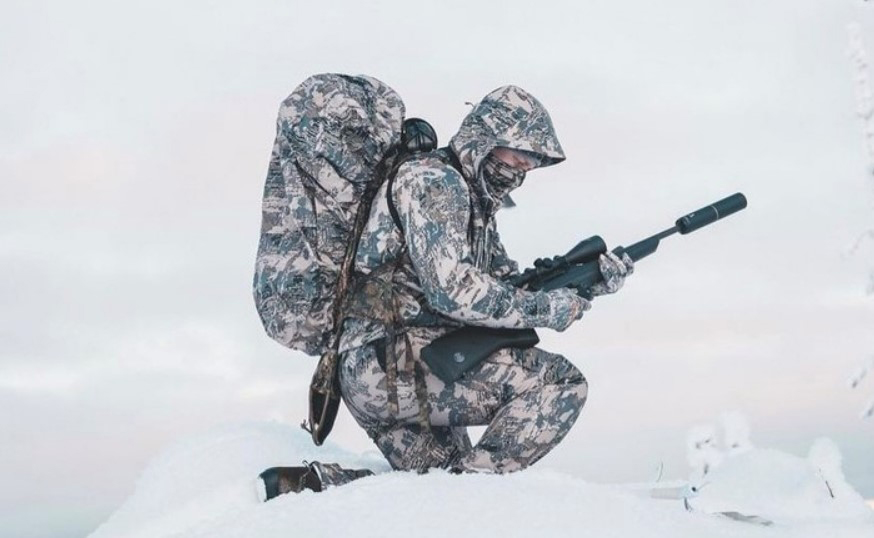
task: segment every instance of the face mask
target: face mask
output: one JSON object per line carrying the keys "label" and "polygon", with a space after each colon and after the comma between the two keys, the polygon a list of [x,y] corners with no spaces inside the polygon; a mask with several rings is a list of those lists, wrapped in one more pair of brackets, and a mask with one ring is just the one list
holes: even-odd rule
{"label": "face mask", "polygon": [[490,154],[483,163],[483,173],[488,184],[505,193],[521,185],[526,175],[526,171],[510,166],[494,156]]}

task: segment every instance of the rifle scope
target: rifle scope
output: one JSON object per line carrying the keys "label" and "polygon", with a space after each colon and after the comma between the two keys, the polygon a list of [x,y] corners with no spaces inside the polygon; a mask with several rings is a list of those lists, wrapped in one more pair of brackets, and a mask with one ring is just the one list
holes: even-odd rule
{"label": "rifle scope", "polygon": [[607,251],[606,244],[602,238],[596,235],[581,241],[564,255],[551,258],[542,258],[535,261],[533,268],[527,269],[522,273],[507,280],[514,286],[520,287],[533,281],[572,265],[581,264],[596,261],[600,255]]}

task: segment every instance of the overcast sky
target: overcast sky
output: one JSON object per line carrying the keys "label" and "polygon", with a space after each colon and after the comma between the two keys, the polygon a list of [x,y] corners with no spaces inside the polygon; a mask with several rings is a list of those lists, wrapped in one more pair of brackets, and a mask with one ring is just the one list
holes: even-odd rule
{"label": "overcast sky", "polygon": [[[446,142],[473,102],[501,84],[516,83],[536,95],[550,111],[569,160],[531,175],[515,196],[519,208],[500,215],[499,227],[509,252],[522,263],[563,251],[596,232],[612,245],[627,244],[669,227],[680,215],[740,190],[749,197],[750,209],[712,227],[664,242],[657,254],[641,262],[621,294],[599,300],[584,320],[563,334],[543,332],[544,347],[564,354],[582,369],[590,382],[590,400],[568,439],[541,463],[596,482],[649,480],[663,461],[667,477],[686,477],[685,436],[689,428],[738,410],[750,420],[753,443],[804,455],[815,437],[831,436],[845,453],[845,473],[865,496],[874,497],[874,423],[857,417],[874,392],[874,378],[852,392],[845,381],[874,351],[874,298],[865,295],[874,244],[846,256],[856,236],[874,224],[874,189],[856,110],[846,24],[860,22],[870,55],[874,53],[874,9],[861,0],[624,0],[465,2],[282,2],[6,2],[0,26],[0,398],[0,477],[0,531],[23,538],[81,536],[98,525],[132,490],[138,472],[161,448],[181,437],[227,422],[274,419],[296,424],[306,415],[305,393],[315,360],[282,348],[265,336],[251,300],[250,287],[260,219],[260,200],[279,102],[310,74],[326,71],[374,75],[403,95],[409,115],[428,118]],[[332,439],[354,450],[371,450],[370,442],[343,410]]]}

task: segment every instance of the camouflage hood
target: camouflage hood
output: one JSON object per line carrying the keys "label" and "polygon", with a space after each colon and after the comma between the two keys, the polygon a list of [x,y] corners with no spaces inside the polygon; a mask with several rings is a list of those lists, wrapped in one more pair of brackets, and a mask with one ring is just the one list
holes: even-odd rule
{"label": "camouflage hood", "polygon": [[482,172],[482,164],[491,151],[500,146],[533,154],[539,161],[539,167],[547,166],[561,162],[566,158],[557,137],[550,117],[544,106],[533,96],[517,86],[508,85],[498,88],[487,95],[464,119],[460,128],[450,142],[450,146],[459,158],[465,178],[480,190],[484,190],[495,202],[502,199],[511,189],[488,183]]}

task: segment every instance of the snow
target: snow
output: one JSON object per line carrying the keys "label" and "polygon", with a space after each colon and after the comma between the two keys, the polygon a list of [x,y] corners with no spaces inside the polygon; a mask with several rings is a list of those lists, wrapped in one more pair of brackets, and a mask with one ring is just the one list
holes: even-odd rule
{"label": "snow", "polygon": [[[424,475],[390,472],[378,453],[352,454],[331,443],[317,449],[300,429],[276,423],[248,423],[220,428],[176,443],[159,456],[143,471],[132,496],[89,538],[248,538],[286,538],[290,536],[401,536],[412,532],[419,536],[469,536],[486,537],[529,536],[667,537],[685,536],[706,537],[809,538],[827,536],[870,538],[874,533],[874,512],[843,479],[838,448],[828,440],[816,441],[808,459],[773,450],[752,448],[727,457],[703,479],[700,495],[689,500],[692,511],[686,511],[682,498],[656,499],[651,488],[683,487],[682,482],[641,485],[597,485],[539,464],[528,471],[507,475],[452,475],[439,471]],[[256,500],[254,479],[261,470],[274,465],[296,465],[302,460],[334,461],[353,467],[367,466],[380,474],[317,494],[309,492],[284,496],[263,504]],[[714,511],[733,511],[762,517],[774,523],[767,526],[733,520]]]}

